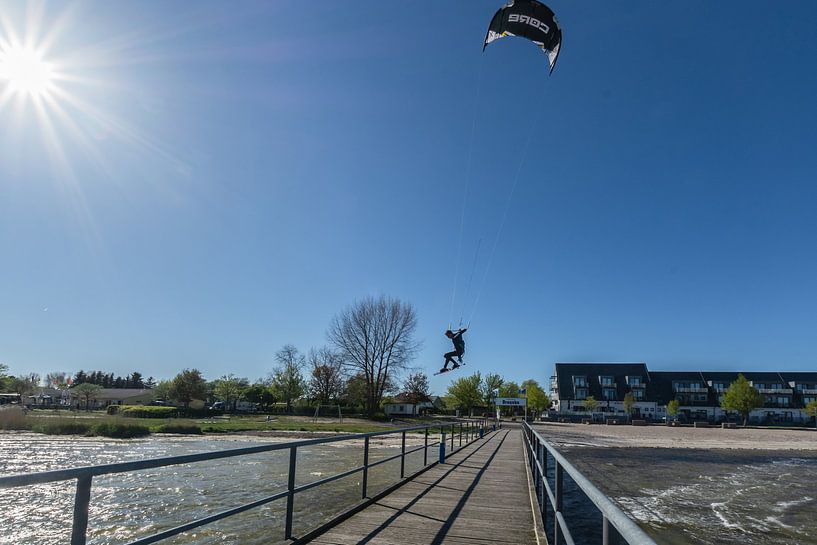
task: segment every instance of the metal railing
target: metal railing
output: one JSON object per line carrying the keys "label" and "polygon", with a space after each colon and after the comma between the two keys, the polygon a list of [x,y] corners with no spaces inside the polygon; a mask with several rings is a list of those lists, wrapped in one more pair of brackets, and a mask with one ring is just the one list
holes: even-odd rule
{"label": "metal railing", "polygon": [[[627,543],[633,545],[657,545],[651,538],[613,502],[584,476],[535,430],[525,421],[523,428],[527,449],[528,459],[533,475],[539,509],[545,521],[548,510],[548,500],[554,516],[553,525],[552,543],[557,545],[563,542],[571,545],[575,544],[563,512],[564,474],[567,473],[573,481],[601,513],[602,545],[611,544],[610,525],[614,527]],[[554,486],[550,485],[547,472],[549,456],[554,466],[553,476]]]}
{"label": "metal railing", "polygon": [[[435,464],[437,460],[429,461],[428,448],[440,445],[441,456],[439,461],[443,463],[448,443],[445,433],[450,432],[450,454],[483,435],[487,431],[488,419],[478,419],[401,428],[379,432],[361,433],[204,453],[144,460],[0,477],[0,489],[29,486],[71,480],[77,481],[73,510],[71,545],[86,545],[92,482],[94,477],[199,462],[284,450],[289,450],[289,464],[286,489],[276,493],[216,514],[194,520],[173,528],[131,542],[127,545],[148,545],[275,501],[286,499],[286,512],[284,522],[284,540],[293,539],[293,521],[295,495],[300,493],[357,473],[362,473],[361,486],[362,491],[361,500],[368,500],[368,475],[371,468],[400,458],[400,480],[389,488],[393,488]],[[299,448],[360,439],[364,440],[362,465],[313,482],[297,485],[296,478],[297,452]],[[369,462],[370,438],[401,434],[401,453],[373,462]],[[406,456],[423,449],[423,466],[412,475],[406,477]],[[419,432],[424,434],[423,446],[406,449],[406,433]],[[429,443],[430,431],[440,431],[440,440]],[[321,528],[344,516],[344,512],[331,521],[323,524]]]}

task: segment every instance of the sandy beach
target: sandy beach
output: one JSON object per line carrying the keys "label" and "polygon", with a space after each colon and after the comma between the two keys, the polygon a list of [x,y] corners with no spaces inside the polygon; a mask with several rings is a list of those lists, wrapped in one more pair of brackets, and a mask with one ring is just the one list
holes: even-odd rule
{"label": "sandy beach", "polygon": [[535,427],[543,437],[558,447],[593,447],[719,449],[780,450],[817,451],[817,433],[814,429],[790,430],[768,429],[736,429],[617,425],[613,426],[558,423],[537,423]]}

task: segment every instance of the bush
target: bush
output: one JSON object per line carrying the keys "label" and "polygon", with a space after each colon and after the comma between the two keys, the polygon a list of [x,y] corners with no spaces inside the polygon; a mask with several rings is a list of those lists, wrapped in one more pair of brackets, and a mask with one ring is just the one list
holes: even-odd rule
{"label": "bush", "polygon": [[91,426],[88,434],[114,438],[128,438],[143,437],[149,435],[150,431],[148,427],[140,424],[135,424],[112,421],[97,422]]}
{"label": "bush", "polygon": [[203,434],[201,427],[195,424],[190,424],[179,423],[175,424],[162,424],[157,430],[158,433],[193,434],[199,435]]}
{"label": "bush", "polygon": [[118,405],[109,405],[106,410],[106,414],[109,415],[115,415],[119,413],[120,406]]}
{"label": "bush", "polygon": [[139,418],[167,418],[177,416],[178,412],[176,407],[154,406],[135,405],[133,406],[124,406],[119,408],[119,414],[124,417]]}
{"label": "bush", "polygon": [[76,420],[47,419],[33,424],[31,428],[34,432],[52,435],[90,435],[91,423],[86,421]]}

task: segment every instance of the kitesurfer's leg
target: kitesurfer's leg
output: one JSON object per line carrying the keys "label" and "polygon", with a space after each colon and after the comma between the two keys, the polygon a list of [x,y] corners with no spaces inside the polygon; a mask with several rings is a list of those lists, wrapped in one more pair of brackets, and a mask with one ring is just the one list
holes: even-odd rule
{"label": "kitesurfer's leg", "polygon": [[444,354],[445,362],[444,367],[447,371],[449,361],[452,365],[457,366],[455,359],[453,358],[459,354],[455,351],[453,351]]}

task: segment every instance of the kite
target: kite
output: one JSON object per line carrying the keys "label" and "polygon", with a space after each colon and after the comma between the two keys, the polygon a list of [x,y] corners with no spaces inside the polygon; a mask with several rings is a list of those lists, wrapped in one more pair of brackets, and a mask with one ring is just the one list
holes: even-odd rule
{"label": "kite", "polygon": [[535,0],[511,0],[508,4],[498,10],[490,23],[484,44],[483,50],[494,41],[507,36],[515,36],[527,38],[537,45],[547,54],[549,63],[550,73],[553,71],[560,51],[562,36],[559,24],[553,11],[545,5]]}

